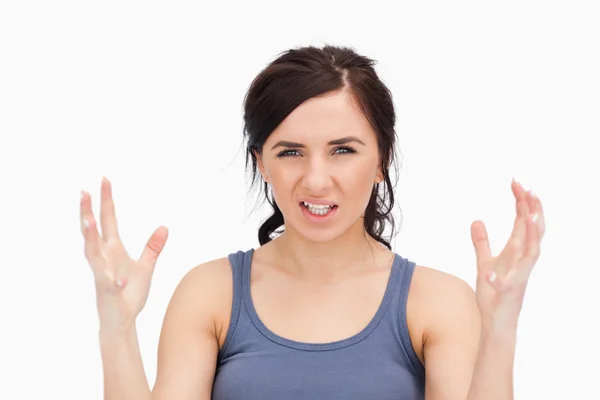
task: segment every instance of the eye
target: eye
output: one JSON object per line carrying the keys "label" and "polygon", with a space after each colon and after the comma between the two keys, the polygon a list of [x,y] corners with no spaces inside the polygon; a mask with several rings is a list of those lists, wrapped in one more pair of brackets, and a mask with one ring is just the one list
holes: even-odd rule
{"label": "eye", "polygon": [[294,150],[288,149],[290,150],[285,150],[277,154],[277,157],[288,157],[297,155],[300,153],[296,150]]}
{"label": "eye", "polygon": [[[301,154],[296,150],[292,149],[286,149],[288,150],[284,150],[277,154],[277,157],[281,158],[285,157],[289,157],[298,156]],[[351,154],[356,153],[356,149],[355,151],[352,147],[346,146],[339,146],[334,150],[334,154],[343,154],[347,153]]]}
{"label": "eye", "polygon": [[341,147],[337,147],[334,152],[337,154],[341,154],[348,153],[352,154],[357,152],[352,148],[348,146],[339,146]]}

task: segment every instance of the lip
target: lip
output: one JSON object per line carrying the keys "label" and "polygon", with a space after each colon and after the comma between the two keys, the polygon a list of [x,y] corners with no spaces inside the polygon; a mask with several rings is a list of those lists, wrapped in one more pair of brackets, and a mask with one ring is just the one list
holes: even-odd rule
{"label": "lip", "polygon": [[315,205],[339,205],[335,202],[330,200],[311,197],[300,197],[299,199],[299,203],[301,204],[305,202]]}

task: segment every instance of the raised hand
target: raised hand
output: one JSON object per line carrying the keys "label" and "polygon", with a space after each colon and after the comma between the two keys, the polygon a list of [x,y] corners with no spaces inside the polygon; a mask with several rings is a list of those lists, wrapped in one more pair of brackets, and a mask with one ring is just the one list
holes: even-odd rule
{"label": "raised hand", "polygon": [[130,329],[134,325],[135,319],[145,304],[148,296],[152,276],[157,259],[164,247],[168,236],[168,230],[164,227],[160,227],[152,234],[145,247],[139,260],[135,261],[127,253],[119,237],[116,218],[111,185],[107,178],[103,178],[101,185],[101,199],[100,222],[102,235],[98,232],[98,227],[92,211],[91,198],[90,194],[82,191],[82,195],[80,203],[81,229],[84,237],[85,247],[85,255],[94,274],[98,309],[101,330],[123,330]]}
{"label": "raised hand", "polygon": [[540,254],[540,244],[545,231],[545,222],[541,203],[538,197],[527,191],[520,184],[513,180],[511,184],[516,201],[516,216],[512,233],[502,252],[496,257],[492,257],[487,233],[484,223],[476,220],[471,226],[471,235],[476,254],[478,272],[476,288],[476,296],[482,319],[482,323],[486,329],[515,329],[522,305],[529,276]]}

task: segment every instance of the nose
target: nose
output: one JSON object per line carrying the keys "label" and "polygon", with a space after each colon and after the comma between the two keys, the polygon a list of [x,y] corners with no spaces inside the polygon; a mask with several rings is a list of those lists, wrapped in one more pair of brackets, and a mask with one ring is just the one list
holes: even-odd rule
{"label": "nose", "polygon": [[322,160],[314,159],[307,163],[306,169],[302,181],[302,187],[308,192],[317,195],[327,191],[332,188],[333,182],[328,165]]}

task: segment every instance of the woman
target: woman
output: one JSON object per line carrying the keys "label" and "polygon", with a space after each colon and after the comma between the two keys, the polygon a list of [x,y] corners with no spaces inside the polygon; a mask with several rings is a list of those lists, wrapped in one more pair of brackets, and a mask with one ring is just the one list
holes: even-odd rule
{"label": "woman", "polygon": [[513,366],[517,322],[528,277],[537,259],[545,224],[539,199],[516,182],[511,182],[517,210],[513,231],[504,250],[496,257],[491,256],[485,225],[476,220],[470,230],[477,258],[478,277],[475,292],[459,278],[414,263],[393,252],[384,234],[394,201],[389,169],[394,160],[395,116],[391,95],[375,73],[373,61],[345,47],[301,48],[285,52],[255,78],[245,98],[245,131],[248,140],[247,159],[256,182],[261,182],[275,213],[259,228],[259,249],[238,252],[193,268],[182,280],[175,291],[165,317],[158,352],[158,369],[154,390],[150,390],[140,357],[135,321],[148,296],[153,268],[166,242],[168,233],[163,226],[154,231],[139,261],[129,258],[119,238],[110,183],[104,178],[101,187],[100,237],[88,193],[83,192],[81,203],[82,228],[85,239],[85,253],[95,275],[106,399],[429,399],[511,399]]}

